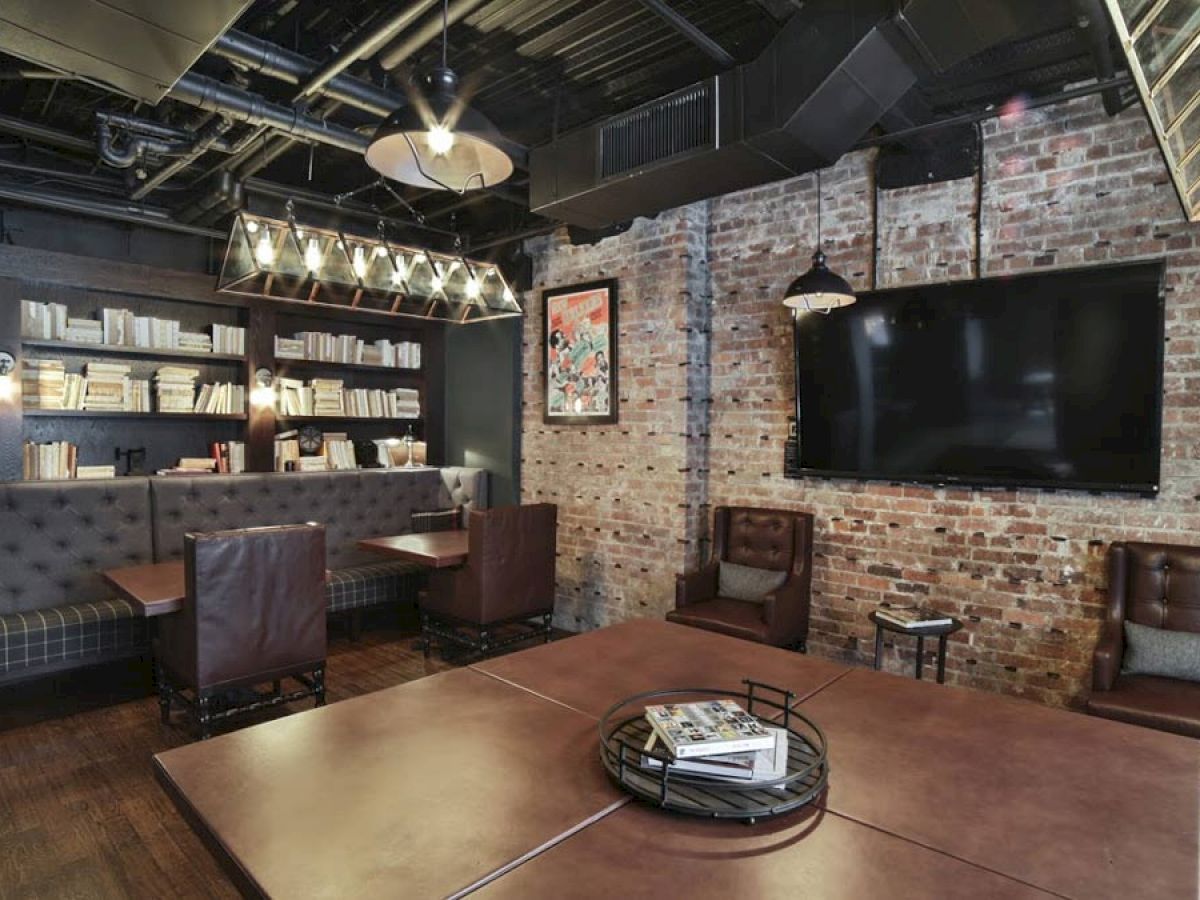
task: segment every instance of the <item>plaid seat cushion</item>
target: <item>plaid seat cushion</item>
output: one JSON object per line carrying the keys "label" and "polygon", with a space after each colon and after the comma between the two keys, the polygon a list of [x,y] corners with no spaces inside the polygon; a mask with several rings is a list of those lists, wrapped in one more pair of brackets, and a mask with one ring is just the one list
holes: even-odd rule
{"label": "plaid seat cushion", "polygon": [[0,674],[25,668],[93,657],[115,657],[126,651],[135,652],[145,645],[145,619],[135,613],[131,605],[123,599],[109,599],[100,601],[74,604],[39,610],[0,615]]}
{"label": "plaid seat cushion", "polygon": [[331,571],[326,587],[328,609],[331,613],[415,598],[417,576],[421,569],[419,565],[398,560],[365,564]]}

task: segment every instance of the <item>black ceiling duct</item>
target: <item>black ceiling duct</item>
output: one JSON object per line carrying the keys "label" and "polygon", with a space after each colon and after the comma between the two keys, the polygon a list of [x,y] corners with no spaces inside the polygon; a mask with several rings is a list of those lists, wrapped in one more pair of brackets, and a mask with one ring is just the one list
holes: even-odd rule
{"label": "black ceiling duct", "polygon": [[[963,8],[957,0],[911,0],[897,13],[894,0],[810,0],[783,28],[758,59],[637,108],[567,134],[530,152],[530,199],[533,212],[587,228],[597,228],[831,165],[854,145],[930,68],[980,51],[1011,36],[1029,18],[1024,14],[986,17],[985,27],[959,28]],[[1013,7],[1036,9],[1034,0],[1014,0]]]}

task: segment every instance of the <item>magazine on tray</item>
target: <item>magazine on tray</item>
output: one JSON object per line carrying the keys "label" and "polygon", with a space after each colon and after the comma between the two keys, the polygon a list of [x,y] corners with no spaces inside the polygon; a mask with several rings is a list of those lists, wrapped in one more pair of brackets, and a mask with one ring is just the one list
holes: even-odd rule
{"label": "magazine on tray", "polygon": [[[774,742],[770,748],[754,751],[695,758],[678,759],[673,763],[667,764],[671,771],[692,775],[700,775],[724,781],[751,783],[774,781],[785,777],[787,773],[788,749],[788,737],[786,729],[768,727]],[[662,760],[649,755],[656,747],[659,741],[658,733],[653,730],[643,749],[642,765],[647,768],[661,770],[664,764]]]}
{"label": "magazine on tray", "polygon": [[712,700],[695,703],[656,705],[648,706],[645,711],[646,718],[668,751],[677,759],[765,749],[774,746],[775,738],[766,727],[732,700]]}

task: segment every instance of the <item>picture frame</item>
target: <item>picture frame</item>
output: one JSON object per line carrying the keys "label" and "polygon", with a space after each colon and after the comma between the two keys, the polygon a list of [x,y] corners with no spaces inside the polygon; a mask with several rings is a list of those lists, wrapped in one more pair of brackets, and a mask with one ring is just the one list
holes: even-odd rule
{"label": "picture frame", "polygon": [[545,424],[568,425],[613,424],[618,423],[618,287],[616,279],[607,279],[542,290],[543,372],[543,420]]}

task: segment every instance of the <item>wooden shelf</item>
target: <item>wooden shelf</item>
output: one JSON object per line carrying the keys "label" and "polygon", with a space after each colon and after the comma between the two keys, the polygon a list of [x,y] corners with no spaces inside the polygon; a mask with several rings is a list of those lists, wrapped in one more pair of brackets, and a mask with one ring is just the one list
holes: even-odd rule
{"label": "wooden shelf", "polygon": [[424,380],[424,371],[420,369],[350,363],[344,363],[282,357],[275,357],[276,369],[311,369],[327,371],[338,371],[342,370],[389,374],[397,376]]}
{"label": "wooden shelf", "polygon": [[235,362],[245,362],[246,357],[242,355],[215,353],[208,353],[160,348],[147,348],[54,340],[22,338],[21,342],[24,347],[59,350],[66,352],[155,359],[184,359],[200,361]]}
{"label": "wooden shelf", "polygon": [[409,423],[422,421],[423,417],[401,418],[385,418],[354,416],[318,416],[284,415],[276,412],[276,421],[303,422],[347,422],[366,423],[370,422],[387,424],[392,423]]}
{"label": "wooden shelf", "polygon": [[39,417],[124,418],[174,420],[239,421],[246,421],[248,417],[246,413],[234,414],[169,413],[151,411],[146,412],[92,410],[24,409],[23,413],[24,417]]}

